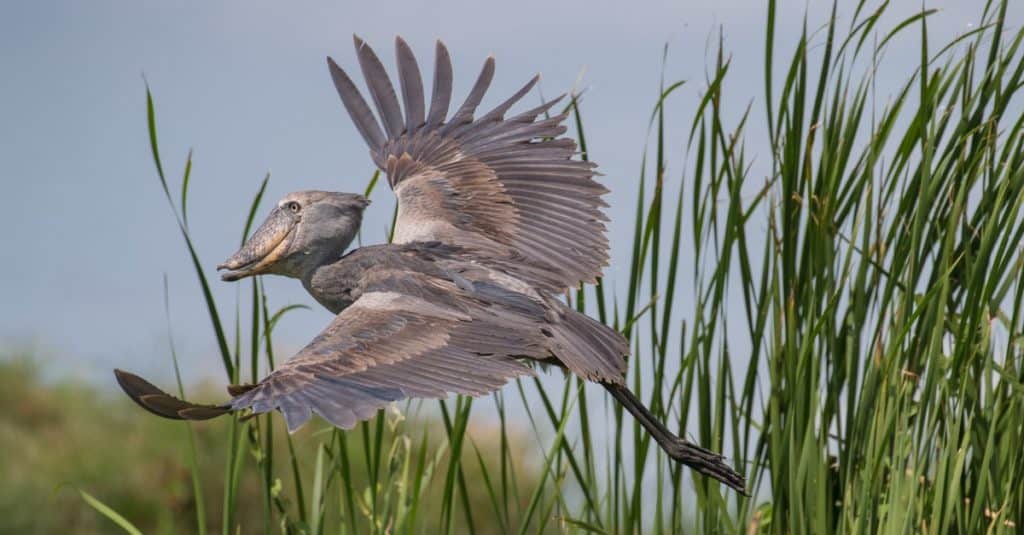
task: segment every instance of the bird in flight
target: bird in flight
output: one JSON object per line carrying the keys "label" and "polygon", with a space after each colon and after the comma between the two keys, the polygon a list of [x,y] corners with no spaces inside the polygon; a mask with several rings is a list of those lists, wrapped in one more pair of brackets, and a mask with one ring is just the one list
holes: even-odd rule
{"label": "bird in flight", "polygon": [[602,197],[608,190],[594,179],[595,164],[575,159],[576,141],[564,135],[566,114],[548,115],[560,97],[512,116],[508,111],[535,86],[538,76],[492,110],[477,116],[476,110],[494,77],[494,58],[489,56],[464,102],[451,115],[452,66],[447,47],[437,42],[432,94],[428,103],[418,63],[406,41],[396,38],[398,93],[374,51],[356,36],[356,53],[376,115],[348,74],[328,57],[329,71],[344,106],[399,201],[392,244],[365,246],[343,254],[358,232],[368,200],[357,194],[302,190],[283,197],[244,246],[219,267],[226,282],[264,273],[299,279],[312,297],[337,316],[316,338],[257,384],[228,386],[231,400],[219,405],[199,405],[175,398],[138,376],[115,369],[117,382],[134,401],[152,413],[171,419],[204,420],[231,413],[261,414],[278,409],[293,432],[314,414],[346,430],[393,402],[409,398],[443,398],[452,393],[477,396],[496,391],[513,378],[535,375],[535,364],[554,364],[602,386],[638,420],[668,456],[743,493],[745,479],[725,463],[723,457],[677,436],[653,415],[624,382],[630,345],[619,332],[569,307],[558,298],[568,289],[596,281],[609,258]]}

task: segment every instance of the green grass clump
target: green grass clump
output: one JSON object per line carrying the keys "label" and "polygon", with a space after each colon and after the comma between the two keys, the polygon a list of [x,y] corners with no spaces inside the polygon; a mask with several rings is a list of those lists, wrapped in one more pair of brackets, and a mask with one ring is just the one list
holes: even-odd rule
{"label": "green grass clump", "polygon": [[[900,22],[887,19],[887,3],[858,2],[850,19],[837,20],[838,1],[823,28],[801,32],[792,50],[776,44],[776,3],[767,3],[762,96],[750,102],[727,102],[731,62],[721,42],[682,140],[667,139],[683,83],[663,83],[651,120],[654,141],[639,171],[630,271],[625,294],[611,299],[603,282],[566,297],[629,335],[635,350],[628,379],[654,411],[705,446],[725,452],[748,476],[754,496],[738,496],[669,462],[634,422],[613,406],[610,418],[592,409],[605,404],[575,378],[554,389],[539,381],[522,381],[496,396],[497,422],[486,445],[466,433],[473,403],[464,397],[440,403],[440,423],[427,438],[390,430],[383,415],[348,432],[326,429],[311,435],[312,451],[304,451],[280,433],[274,415],[223,423],[223,455],[209,455],[199,446],[172,449],[191,475],[198,532],[214,517],[221,532],[272,530],[315,533],[496,532],[707,533],[1015,533],[1024,525],[1024,365],[1024,258],[1022,254],[1024,186],[1024,118],[1018,96],[1024,76],[1024,31],[1006,25],[1007,0],[978,5],[981,25],[947,44],[929,41],[927,10]],[[259,280],[253,281],[245,308],[251,339],[229,338],[191,243],[185,210],[191,158],[176,202],[159,159],[154,107],[149,99],[149,123],[154,159],[198,273],[229,381],[274,363],[270,333],[279,312],[271,311]],[[509,415],[515,407],[547,447],[532,466],[517,456]],[[895,83],[877,78],[888,48],[916,45],[920,62]],[[251,515],[240,506],[247,476],[258,480],[261,512]],[[167,514],[114,506],[132,523]],[[184,427],[181,434],[196,445],[212,427]],[[572,101],[578,137],[586,154],[579,101]],[[595,428],[611,428],[609,444],[597,444]],[[747,141],[765,131],[766,148]],[[107,495],[75,481],[108,503]],[[131,472],[130,458],[117,469]]]}

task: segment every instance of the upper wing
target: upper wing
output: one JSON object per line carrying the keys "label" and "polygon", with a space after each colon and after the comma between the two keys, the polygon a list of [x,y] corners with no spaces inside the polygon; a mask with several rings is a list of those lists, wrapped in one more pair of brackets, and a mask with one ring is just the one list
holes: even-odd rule
{"label": "upper wing", "polygon": [[359,62],[380,119],[379,123],[349,76],[328,57],[329,69],[342,101],[371,150],[374,161],[386,174],[399,199],[394,242],[438,241],[474,250],[482,262],[498,258],[518,276],[547,292],[557,292],[597,278],[608,261],[608,243],[605,232],[602,195],[608,191],[593,179],[595,164],[571,159],[577,146],[571,138],[559,138],[565,131],[565,114],[539,120],[559,99],[506,119],[504,114],[534,86],[537,76],[507,100],[479,118],[473,116],[494,75],[494,59],[489,57],[465,102],[447,119],[452,87],[452,67],[447,49],[438,41],[433,94],[427,111],[421,74],[411,50],[401,38],[396,39],[398,69],[404,112],[385,69],[374,52],[357,37],[355,41]]}

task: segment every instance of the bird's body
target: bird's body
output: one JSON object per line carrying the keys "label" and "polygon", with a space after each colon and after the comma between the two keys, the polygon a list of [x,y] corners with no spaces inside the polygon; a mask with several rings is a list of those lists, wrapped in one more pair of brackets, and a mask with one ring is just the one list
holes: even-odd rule
{"label": "bird's body", "polygon": [[512,378],[534,374],[536,363],[556,364],[583,378],[603,385],[650,433],[671,457],[742,491],[743,478],[723,463],[720,456],[683,440],[664,427],[624,384],[629,345],[621,333],[567,306],[559,297],[567,290],[598,278],[609,257],[601,196],[608,191],[594,179],[593,163],[573,158],[576,144],[563,135],[565,114],[546,117],[555,100],[506,119],[506,112],[534,86],[537,77],[493,110],[477,118],[473,115],[494,74],[494,59],[489,58],[465,102],[449,117],[451,65],[447,50],[438,42],[433,94],[427,109],[419,69],[409,47],[400,39],[396,42],[402,105],[378,57],[357,38],[356,50],[380,122],[346,73],[329,59],[330,72],[343,102],[399,200],[392,244],[362,247],[342,256],[358,231],[367,200],[360,195],[317,191],[296,192],[282,199],[244,247],[223,264],[225,281],[268,272],[299,279],[312,296],[337,317],[313,341],[257,384],[228,387],[233,399],[223,405],[196,405],[176,399],[131,373],[116,372],[123,389],[145,409],[168,418],[205,419],[236,411],[281,411],[290,430],[295,430],[315,413],[340,428],[350,428],[391,402],[412,397],[441,398],[453,393],[479,396],[497,390]]}
{"label": "bird's body", "polygon": [[390,244],[366,246],[356,249],[335,261],[316,268],[302,283],[309,293],[323,306],[335,314],[339,313],[356,299],[372,281],[390,274],[400,277],[415,276],[425,279],[457,283],[467,277],[473,280],[484,278],[511,291],[534,297],[541,296],[530,285],[500,271],[480,264],[457,248],[437,242],[413,242],[406,244]]}
{"label": "bird's body", "polygon": [[[621,385],[628,348],[619,333],[567,307],[562,301],[542,294],[499,269],[479,263],[458,248],[435,242],[415,242],[407,244],[379,245],[359,248],[338,260],[315,269],[304,284],[316,300],[338,316],[320,336],[261,383],[232,402],[236,408],[278,408],[285,416],[289,429],[297,428],[314,412],[339,427],[348,428],[393,401],[410,397],[440,398],[452,393],[480,395],[496,390],[512,378],[535,373],[531,365],[539,361],[560,363],[589,379]],[[319,393],[310,397],[311,388]]]}

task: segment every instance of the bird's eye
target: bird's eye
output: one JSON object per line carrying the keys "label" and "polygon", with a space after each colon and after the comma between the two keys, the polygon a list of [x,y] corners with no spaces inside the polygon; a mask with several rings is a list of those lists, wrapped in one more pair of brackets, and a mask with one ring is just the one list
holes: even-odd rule
{"label": "bird's eye", "polygon": [[293,213],[297,213],[300,211],[301,207],[299,203],[294,201],[291,201],[286,205],[287,209],[291,211]]}

